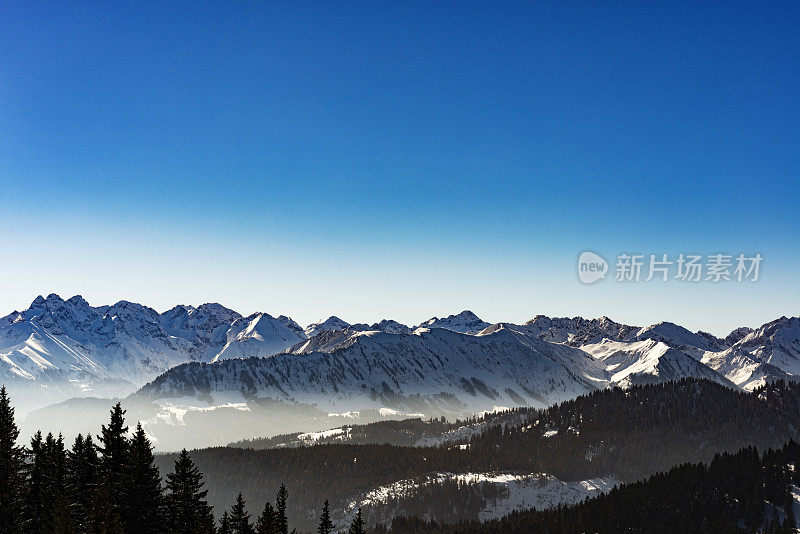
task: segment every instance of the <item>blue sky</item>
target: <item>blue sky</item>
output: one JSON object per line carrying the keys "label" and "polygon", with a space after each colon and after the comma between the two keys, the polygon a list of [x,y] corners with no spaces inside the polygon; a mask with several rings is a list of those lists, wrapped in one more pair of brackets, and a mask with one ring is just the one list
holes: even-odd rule
{"label": "blue sky", "polygon": [[[291,315],[303,324],[334,313],[351,322],[391,317],[409,323],[470,308],[489,321],[523,321],[537,314],[599,316],[637,324],[669,320],[721,334],[741,324],[754,326],[782,315],[799,315],[800,161],[800,6],[794,2],[721,3],[715,7],[676,2],[396,3],[323,2],[74,4],[11,2],[0,5],[0,226],[5,259],[0,263],[0,308],[25,308],[38,293],[82,294],[94,304],[133,299],[162,310],[174,304],[218,301],[245,313],[258,310]],[[585,287],[577,281],[575,259],[586,248],[612,259],[619,253],[760,253],[766,258],[757,284],[603,283]]]}

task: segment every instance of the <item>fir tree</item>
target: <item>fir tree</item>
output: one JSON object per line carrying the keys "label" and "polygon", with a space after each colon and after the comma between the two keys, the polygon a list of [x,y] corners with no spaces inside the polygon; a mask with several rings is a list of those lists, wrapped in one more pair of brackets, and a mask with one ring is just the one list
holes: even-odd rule
{"label": "fir tree", "polygon": [[80,433],[76,438],[71,449],[67,454],[65,471],[67,496],[71,504],[72,517],[78,534],[87,534],[92,531],[90,524],[90,515],[94,497],[97,492],[98,476],[98,459],[97,452],[91,437],[88,433],[85,439]]}
{"label": "fir tree", "polygon": [[47,508],[45,528],[49,534],[73,534],[74,526],[70,511],[70,504],[67,498],[66,475],[66,451],[64,445],[63,437],[59,434],[58,438],[54,438],[52,434],[48,434],[45,444],[46,450],[46,498]]}
{"label": "fir tree", "polygon": [[320,520],[319,525],[317,531],[318,534],[331,534],[335,526],[332,522],[330,517],[329,504],[328,500],[325,500],[322,512],[320,516]]}
{"label": "fir tree", "polygon": [[256,526],[256,534],[276,534],[276,514],[272,504],[268,501],[265,505],[264,509],[258,519]]}
{"label": "fir tree", "polygon": [[30,534],[69,534],[74,530],[66,493],[65,474],[66,454],[61,435],[57,439],[50,433],[43,440],[41,432],[37,432],[31,442],[29,473],[27,484],[27,510],[28,514],[27,529]]}
{"label": "fir tree", "polygon": [[102,483],[106,486],[107,494],[111,504],[111,513],[117,514],[121,521],[124,516],[125,507],[127,500],[127,491],[126,472],[129,450],[127,436],[128,428],[125,424],[124,417],[125,412],[119,402],[110,411],[110,421],[108,426],[102,425],[99,439],[103,446],[99,448],[102,454],[101,461],[101,469]]}
{"label": "fir tree", "polygon": [[231,530],[233,534],[254,534],[254,530],[250,521],[250,515],[247,513],[245,503],[241,493],[239,493],[235,503],[231,509],[229,516]]}
{"label": "fir tree", "polygon": [[7,534],[21,534],[23,526],[23,487],[24,449],[16,444],[20,432],[14,420],[14,409],[11,405],[5,387],[3,385],[0,389],[0,511],[0,532]]}
{"label": "fir tree", "polygon": [[213,514],[206,500],[207,490],[203,489],[204,483],[202,479],[202,475],[189,456],[188,452],[184,448],[175,462],[174,472],[167,475],[166,485],[168,493],[166,497],[167,509],[167,531],[172,534],[213,534],[215,530]]}
{"label": "fir tree", "polygon": [[365,534],[362,514],[362,510],[363,509],[359,508],[348,530],[348,534]]}
{"label": "fir tree", "polygon": [[37,431],[31,440],[27,470],[26,499],[25,505],[27,530],[29,534],[40,534],[43,530],[45,498],[44,451],[44,442],[41,431]]}
{"label": "fir tree", "polygon": [[112,500],[109,495],[107,486],[101,483],[97,487],[91,499],[91,507],[89,513],[89,523],[87,532],[94,534],[124,534],[121,520],[119,515],[113,508]]}
{"label": "fir tree", "polygon": [[232,531],[229,516],[227,511],[224,512],[220,521],[220,526],[218,530],[218,534],[232,534]]}
{"label": "fir tree", "polygon": [[125,475],[127,499],[124,506],[125,530],[127,534],[157,534],[162,530],[163,508],[163,502],[161,490],[161,479],[158,469],[154,464],[152,446],[139,422],[130,444]]}
{"label": "fir tree", "polygon": [[276,520],[275,522],[277,534],[288,534],[288,527],[287,506],[288,492],[284,484],[281,485],[276,497]]}

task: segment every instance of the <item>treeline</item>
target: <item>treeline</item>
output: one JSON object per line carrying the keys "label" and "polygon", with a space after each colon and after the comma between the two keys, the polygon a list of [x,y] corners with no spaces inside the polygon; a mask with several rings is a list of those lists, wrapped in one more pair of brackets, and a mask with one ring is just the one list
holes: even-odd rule
{"label": "treeline", "polygon": [[[0,534],[289,534],[289,521],[287,514],[288,491],[283,485],[278,489],[274,506],[268,501],[256,521],[252,522],[241,493],[231,508],[223,513],[218,526],[208,501],[203,475],[185,449],[177,457],[163,484],[153,453],[153,447],[139,423],[131,437],[124,418],[125,412],[118,403],[111,409],[109,425],[103,425],[96,441],[90,434],[77,436],[68,450],[61,435],[36,433],[28,447],[18,445],[19,431],[14,419],[14,411],[4,386],[0,390]],[[317,530],[321,534],[330,534],[334,528],[326,500]],[[350,528],[350,534],[364,534],[360,510]]]}
{"label": "treeline", "polygon": [[[412,517],[395,517],[388,531],[392,534],[487,534],[499,532],[511,534],[546,534],[556,532],[564,534],[589,532],[600,533],[634,532],[661,533],[694,533],[699,532],[785,534],[796,533],[796,518],[793,512],[794,499],[791,490],[797,490],[800,478],[794,466],[800,466],[800,446],[793,441],[777,451],[769,450],[761,457],[754,447],[747,447],[737,453],[716,455],[709,464],[685,464],[652,476],[646,481],[623,485],[606,494],[585,501],[577,505],[549,510],[516,511],[500,519],[481,523],[476,521],[445,525]],[[385,528],[378,528],[375,533],[386,532]]]}
{"label": "treeline", "polygon": [[[448,431],[468,423],[464,421],[449,422],[443,417],[426,420],[417,418],[400,420],[390,420],[364,424],[345,425],[347,432],[346,442],[352,444],[389,444],[405,446],[411,446],[417,443],[420,439],[440,437]],[[303,433],[283,434],[271,437],[247,439],[231,443],[230,447],[246,448],[260,450],[279,447],[294,447],[309,444],[298,437]],[[315,440],[316,444],[338,443],[342,441],[342,435],[321,436]]]}
{"label": "treeline", "polygon": [[[537,409],[524,407],[511,410],[487,413],[453,421],[447,421],[445,417],[427,419],[417,418],[379,421],[365,424],[342,425],[347,431],[347,438],[342,440],[342,435],[321,436],[314,440],[314,444],[335,444],[343,442],[360,445],[373,444],[386,444],[402,446],[412,446],[425,439],[447,438],[448,433],[466,427],[474,427],[483,423],[496,424],[519,418],[522,414],[537,413]],[[274,436],[240,440],[229,444],[229,447],[247,448],[259,450],[282,447],[295,447],[309,444],[298,437],[304,433],[296,432],[288,434],[282,434]]]}

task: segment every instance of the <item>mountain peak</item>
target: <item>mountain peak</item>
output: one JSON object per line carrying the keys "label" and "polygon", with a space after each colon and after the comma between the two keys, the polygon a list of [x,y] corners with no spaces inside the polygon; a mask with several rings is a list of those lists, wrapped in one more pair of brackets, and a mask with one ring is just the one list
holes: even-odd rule
{"label": "mountain peak", "polygon": [[187,315],[197,309],[192,306],[188,305],[179,304],[161,314],[163,316],[170,316]]}
{"label": "mountain peak", "polygon": [[88,302],[80,295],[74,295],[73,297],[69,298],[66,302],[74,306],[79,306],[83,307],[85,306],[89,306]]}
{"label": "mountain peak", "polygon": [[54,293],[50,293],[46,298],[41,295],[37,296],[31,304],[29,308],[40,308],[44,306],[64,303],[64,301],[58,294]]}
{"label": "mountain peak", "polygon": [[653,339],[663,342],[672,347],[682,347],[686,346],[693,347],[708,351],[716,351],[721,349],[722,341],[709,334],[701,332],[696,333],[674,323],[666,321],[664,321],[642,328],[636,333],[635,337],[640,340],[647,339]]}
{"label": "mountain peak", "polygon": [[226,307],[219,303],[213,302],[208,303],[204,303],[196,308],[199,311],[203,311],[213,313],[234,313],[238,315],[238,313]]}
{"label": "mountain peak", "polygon": [[290,317],[283,315],[277,316],[277,320],[286,326],[290,329],[302,335],[304,332],[303,328],[295,321]]}
{"label": "mountain peak", "polygon": [[738,327],[732,331],[726,336],[724,340],[727,346],[731,346],[733,345],[752,332],[753,332],[753,329],[749,327]]}
{"label": "mountain peak", "polygon": [[329,318],[319,322],[308,325],[304,332],[308,337],[312,337],[315,335],[324,331],[328,331],[343,330],[349,328],[351,324],[335,316],[330,316]]}
{"label": "mountain peak", "polygon": [[465,310],[461,312],[444,318],[434,317],[418,326],[425,328],[443,328],[463,333],[476,335],[491,324],[482,320],[470,310]]}
{"label": "mountain peak", "polygon": [[384,319],[379,322],[373,324],[369,328],[373,330],[377,330],[390,333],[410,333],[411,329],[406,325],[393,320],[388,319]]}
{"label": "mountain peak", "polygon": [[533,318],[529,320],[524,323],[525,326],[529,326],[538,324],[543,323],[548,323],[552,321],[552,320],[549,316],[541,314],[536,314]]}

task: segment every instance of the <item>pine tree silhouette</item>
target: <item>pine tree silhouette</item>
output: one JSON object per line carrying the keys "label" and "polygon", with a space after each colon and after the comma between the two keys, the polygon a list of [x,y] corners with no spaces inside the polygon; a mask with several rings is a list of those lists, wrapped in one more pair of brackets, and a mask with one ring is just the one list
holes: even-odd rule
{"label": "pine tree silhouette", "polygon": [[271,503],[268,501],[265,505],[264,509],[258,519],[256,526],[256,534],[276,534],[277,531],[276,526],[276,513]]}
{"label": "pine tree silhouette", "polygon": [[232,534],[232,531],[229,516],[227,511],[224,511],[220,521],[220,526],[218,530],[218,534]]}
{"label": "pine tree silhouette", "polygon": [[71,503],[72,514],[77,534],[87,534],[92,531],[90,524],[90,516],[94,500],[98,491],[99,475],[98,477],[99,462],[95,446],[90,435],[84,437],[80,434],[76,437],[71,450],[67,453],[66,470],[66,488],[68,497]]}
{"label": "pine tree silhouette", "polygon": [[287,504],[288,493],[284,484],[281,485],[276,497],[276,527],[277,534],[288,534],[288,521],[286,508]]}
{"label": "pine tree silhouette", "polygon": [[125,412],[119,402],[110,411],[110,421],[108,426],[102,425],[99,440],[102,445],[99,449],[101,453],[101,478],[111,505],[109,513],[118,515],[120,522],[124,519],[128,485],[126,479],[126,467],[128,462],[129,444],[126,436],[129,428],[125,425],[124,416]]}
{"label": "pine tree silhouette", "polygon": [[129,444],[128,462],[124,474],[127,487],[127,499],[124,506],[124,526],[127,534],[159,534],[163,523],[164,505],[161,489],[161,479],[158,469],[154,463],[153,448],[140,423],[138,423],[135,433]]}
{"label": "pine tree silhouette", "polygon": [[24,449],[16,444],[19,434],[19,430],[15,423],[14,416],[14,409],[11,404],[4,385],[0,389],[0,511],[0,532],[10,534],[21,534],[23,526],[23,487]]}
{"label": "pine tree silhouette", "polygon": [[27,489],[25,497],[26,529],[29,534],[40,534],[43,530],[45,489],[44,460],[44,441],[41,431],[37,431],[32,438],[28,454],[29,458],[27,469]]}
{"label": "pine tree silhouette", "polygon": [[174,472],[167,475],[166,487],[168,492],[166,497],[167,509],[167,531],[172,534],[213,534],[215,530],[214,520],[211,509],[206,500],[207,490],[203,489],[202,475],[191,459],[187,451],[183,449],[175,463]]}
{"label": "pine tree silhouette", "polygon": [[27,510],[28,514],[27,531],[31,534],[68,533],[72,531],[72,520],[66,495],[65,474],[66,454],[61,436],[55,438],[51,432],[43,440],[41,432],[37,432],[31,442],[31,446],[27,500]]}
{"label": "pine tree silhouette", "polygon": [[320,520],[319,525],[317,531],[318,534],[331,534],[335,526],[332,522],[330,516],[329,504],[328,500],[325,500],[322,512],[320,516]]}
{"label": "pine tree silhouette", "polygon": [[362,510],[363,509],[359,508],[352,522],[348,531],[348,534],[365,534],[362,514]]}
{"label": "pine tree silhouette", "polygon": [[250,521],[250,516],[247,512],[245,503],[241,493],[239,493],[235,503],[232,507],[229,516],[231,529],[233,534],[254,534],[254,530]]}

